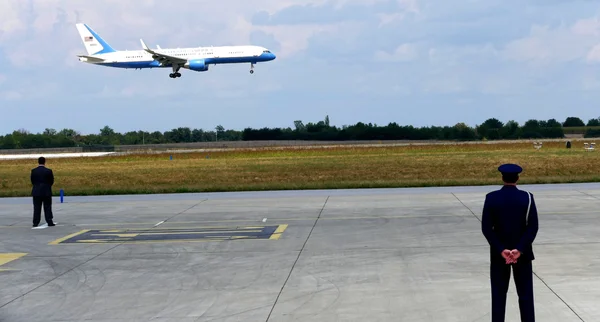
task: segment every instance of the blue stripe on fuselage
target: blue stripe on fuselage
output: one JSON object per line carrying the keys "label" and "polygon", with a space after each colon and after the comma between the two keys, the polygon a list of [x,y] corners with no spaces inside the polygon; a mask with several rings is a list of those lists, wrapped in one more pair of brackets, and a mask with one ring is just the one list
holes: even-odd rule
{"label": "blue stripe on fuselage", "polygon": [[171,67],[169,66],[160,66],[159,62],[155,61],[132,61],[128,62],[116,62],[102,63],[98,64],[98,65],[110,67],[121,68],[145,68],[166,67]]}

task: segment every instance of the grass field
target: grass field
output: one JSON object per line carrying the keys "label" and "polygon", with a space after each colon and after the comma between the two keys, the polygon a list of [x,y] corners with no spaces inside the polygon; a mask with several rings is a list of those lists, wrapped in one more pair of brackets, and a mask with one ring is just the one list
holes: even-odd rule
{"label": "grass field", "polygon": [[[600,156],[598,151],[584,151],[582,143],[575,142],[572,149],[566,149],[563,142],[547,142],[541,150],[535,150],[529,142],[522,143],[445,145],[389,147],[343,147],[316,149],[300,148],[256,151],[242,150],[218,152],[173,154],[173,160],[169,160],[169,154],[136,155],[48,160],[48,166],[54,170],[56,179],[54,189],[56,195],[61,188],[69,195],[224,191],[344,188],[441,186],[499,184],[498,165],[509,162],[521,164],[524,169],[520,183],[555,183],[600,181]],[[0,161],[0,196],[28,196],[30,192],[29,172],[35,165],[35,160]]]}

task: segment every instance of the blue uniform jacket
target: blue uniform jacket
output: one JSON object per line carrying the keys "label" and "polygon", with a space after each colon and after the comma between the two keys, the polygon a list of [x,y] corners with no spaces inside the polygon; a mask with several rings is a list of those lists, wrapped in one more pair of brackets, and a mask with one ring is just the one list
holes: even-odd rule
{"label": "blue uniform jacket", "polygon": [[536,206],[532,193],[531,196],[531,204],[529,212],[528,223],[526,220],[526,215],[529,202],[528,192],[520,190],[515,186],[505,185],[501,189],[491,192],[486,195],[482,216],[482,231],[490,246],[491,258],[492,261],[504,261],[501,254],[504,249],[517,249],[522,253],[520,259],[525,258],[531,260],[535,259],[532,247],[532,244],[538,232],[538,215]]}

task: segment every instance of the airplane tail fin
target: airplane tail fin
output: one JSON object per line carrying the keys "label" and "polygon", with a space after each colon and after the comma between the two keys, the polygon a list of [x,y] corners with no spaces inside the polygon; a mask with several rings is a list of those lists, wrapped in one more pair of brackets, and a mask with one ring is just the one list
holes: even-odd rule
{"label": "airplane tail fin", "polygon": [[78,23],[76,26],[82,41],[87,51],[88,55],[100,54],[114,52],[116,51],[95,32],[88,26],[86,24]]}

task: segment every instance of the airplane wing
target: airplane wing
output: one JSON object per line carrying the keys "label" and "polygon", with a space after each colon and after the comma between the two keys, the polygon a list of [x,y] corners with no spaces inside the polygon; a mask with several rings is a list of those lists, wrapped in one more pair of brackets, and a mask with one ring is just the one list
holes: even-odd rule
{"label": "airplane wing", "polygon": [[172,56],[159,53],[156,52],[152,50],[146,45],[142,39],[140,39],[143,49],[147,52],[151,54],[152,54],[153,59],[157,60],[159,62],[164,65],[168,64],[177,65],[181,65],[187,63],[187,59]]}

